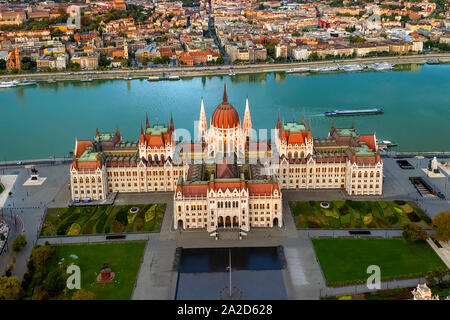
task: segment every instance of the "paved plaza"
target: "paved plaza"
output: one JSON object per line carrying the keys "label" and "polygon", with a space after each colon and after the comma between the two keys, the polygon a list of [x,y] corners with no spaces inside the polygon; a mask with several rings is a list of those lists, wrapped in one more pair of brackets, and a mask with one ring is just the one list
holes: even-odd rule
{"label": "paved plaza", "polygon": [[[137,300],[150,299],[175,299],[178,273],[174,268],[174,261],[177,247],[192,248],[275,246],[283,246],[286,260],[286,268],[282,270],[279,279],[283,281],[287,299],[318,299],[322,296],[367,291],[366,286],[352,286],[337,288],[327,288],[310,237],[325,236],[332,237],[349,236],[346,230],[297,230],[289,206],[289,201],[326,200],[350,199],[355,200],[407,200],[416,201],[431,218],[441,211],[450,210],[450,178],[445,172],[443,178],[428,178],[422,169],[428,167],[427,159],[408,158],[415,169],[409,170],[402,170],[392,158],[384,158],[384,183],[382,196],[350,196],[341,190],[317,190],[283,191],[283,228],[279,229],[253,228],[244,239],[239,240],[236,232],[220,232],[218,241],[203,230],[182,231],[173,229],[172,217],[173,207],[173,193],[118,194],[114,204],[166,203],[167,205],[160,232],[127,234],[125,241],[138,240],[148,241],[132,297]],[[31,172],[25,167],[7,168],[0,167],[0,174],[7,176],[17,176],[11,188],[12,196],[7,197],[0,212],[2,217],[13,225],[14,237],[22,231],[17,226],[18,216],[23,221],[28,244],[20,253],[13,253],[11,248],[0,256],[0,271],[3,275],[14,254],[18,260],[12,273],[21,279],[26,269],[26,262],[35,243],[42,244],[48,241],[53,244],[68,243],[86,243],[124,240],[106,240],[104,235],[65,237],[37,238],[47,207],[66,207],[70,200],[68,165],[38,166],[40,177],[47,177],[41,186],[23,186]],[[448,199],[431,198],[422,198],[407,178],[412,176],[421,177],[444,193]],[[388,238],[401,236],[401,230],[373,230],[371,235]],[[388,288],[407,286],[422,280],[420,278],[382,283]],[[245,290],[252,290],[251,284]]]}

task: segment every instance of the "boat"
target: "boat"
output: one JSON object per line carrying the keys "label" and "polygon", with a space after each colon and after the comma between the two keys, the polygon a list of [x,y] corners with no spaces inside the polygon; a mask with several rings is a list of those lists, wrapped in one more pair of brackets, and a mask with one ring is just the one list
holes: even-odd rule
{"label": "boat", "polygon": [[124,80],[133,80],[133,79],[128,72],[125,78],[124,76]]}
{"label": "boat", "polygon": [[340,69],[346,71],[346,72],[363,71],[366,66],[360,64],[356,64],[354,65],[346,65],[340,66]]}
{"label": "boat", "polygon": [[380,63],[373,63],[375,64],[371,65],[371,68],[377,71],[392,70],[394,66],[394,65],[387,62],[384,62]]}
{"label": "boat", "polygon": [[343,116],[364,115],[368,115],[383,114],[384,110],[380,108],[374,108],[370,109],[350,110],[334,110],[325,112],[324,115],[327,116],[333,117],[334,116]]}
{"label": "boat", "polygon": [[288,73],[306,73],[310,71],[310,68],[291,68],[293,69],[289,69],[285,72]]}
{"label": "boat", "polygon": [[313,73],[317,72],[320,72],[321,70],[321,68],[319,67],[317,68],[312,68],[308,71]]}
{"label": "boat", "polygon": [[33,80],[29,80],[25,79],[17,83],[18,86],[27,86],[36,85],[37,83],[37,81]]}
{"label": "boat", "polygon": [[5,82],[0,82],[0,88],[8,88],[17,86],[17,81],[3,81]]}
{"label": "boat", "polygon": [[377,139],[376,141],[379,147],[379,148],[383,149],[397,146],[399,145],[391,142],[392,141],[386,140]]}
{"label": "boat", "polygon": [[332,66],[327,66],[320,68],[320,72],[328,72],[337,71],[339,70],[339,66],[338,65],[334,65]]}
{"label": "boat", "polygon": [[147,80],[150,81],[158,81],[159,79],[159,77],[157,76],[149,76]]}
{"label": "boat", "polygon": [[51,79],[47,80],[47,83],[56,83],[57,82],[55,77],[54,77]]}
{"label": "boat", "polygon": [[168,80],[180,80],[180,78],[177,74],[176,76],[170,76],[169,75]]}
{"label": "boat", "polygon": [[431,65],[438,65],[440,64],[439,60],[428,60],[427,59],[426,64]]}
{"label": "boat", "polygon": [[80,82],[91,82],[94,80],[92,78],[86,77],[81,79],[80,78]]}
{"label": "boat", "polygon": [[237,74],[231,69],[230,69],[228,74],[229,76],[233,76]]}

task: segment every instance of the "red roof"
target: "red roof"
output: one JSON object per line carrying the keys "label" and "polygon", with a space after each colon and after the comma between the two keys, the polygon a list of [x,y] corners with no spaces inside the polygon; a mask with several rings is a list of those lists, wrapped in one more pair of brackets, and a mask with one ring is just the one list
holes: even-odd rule
{"label": "red roof", "polygon": [[211,125],[217,128],[226,129],[239,127],[240,123],[239,116],[237,112],[233,106],[229,104],[227,98],[226,87],[224,87],[223,101],[216,109],[213,114],[211,122]]}
{"label": "red roof", "polygon": [[376,147],[375,135],[360,135],[359,139],[361,140],[359,141],[365,142],[368,147],[375,151]]}

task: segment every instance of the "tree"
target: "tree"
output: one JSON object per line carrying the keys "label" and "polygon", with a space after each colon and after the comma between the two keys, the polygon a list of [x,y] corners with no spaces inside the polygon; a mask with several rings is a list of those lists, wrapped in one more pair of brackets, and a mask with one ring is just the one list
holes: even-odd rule
{"label": "tree", "polygon": [[299,37],[300,35],[301,34],[297,31],[294,31],[292,34],[293,37]]}
{"label": "tree", "polygon": [[149,59],[146,57],[145,56],[142,60],[142,64],[143,66],[147,66],[148,62]]}
{"label": "tree", "polygon": [[446,212],[442,212],[435,216],[432,220],[432,226],[436,233],[434,237],[436,240],[445,242],[450,240],[450,211],[444,211]]}
{"label": "tree", "polygon": [[81,290],[76,291],[72,297],[72,300],[94,300],[95,298],[95,297],[94,293],[84,289],[79,289]]}
{"label": "tree", "polygon": [[6,68],[6,61],[4,59],[0,59],[0,70],[5,70]]}
{"label": "tree", "polygon": [[57,37],[56,38],[62,37],[64,35],[64,31],[63,33],[60,29],[54,29],[51,33],[51,37],[53,38]]}
{"label": "tree", "polygon": [[45,265],[47,261],[54,253],[54,249],[52,246],[45,244],[47,245],[40,246],[36,246],[36,247],[32,249],[31,258],[33,262],[33,266],[36,270],[40,270],[45,267]]}
{"label": "tree", "polygon": [[216,64],[220,64],[220,65],[224,64],[224,60],[222,55],[219,55],[217,59],[216,60]]}
{"label": "tree", "polygon": [[22,291],[19,279],[16,277],[9,277],[4,276],[0,277],[0,300],[15,300],[19,299],[22,293]]}
{"label": "tree", "polygon": [[73,71],[78,71],[80,68],[81,67],[79,63],[75,62],[69,62],[68,64],[68,68]]}
{"label": "tree", "polygon": [[34,61],[29,57],[23,57],[21,60],[21,66],[22,70],[26,70],[31,71],[36,67],[36,62]]}
{"label": "tree", "polygon": [[408,243],[412,243],[419,240],[424,240],[428,239],[428,235],[426,231],[420,226],[413,223],[408,223],[403,226],[403,230],[402,235],[404,240]]}
{"label": "tree", "polygon": [[27,245],[26,237],[24,234],[20,234],[13,240],[12,247],[14,251],[19,251]]}
{"label": "tree", "polygon": [[112,62],[108,60],[106,56],[106,55],[101,54],[103,55],[100,55],[99,64],[100,67],[106,67],[110,65],[111,63]]}
{"label": "tree", "polygon": [[46,278],[42,284],[42,291],[43,291],[47,292],[50,296],[55,297],[59,295],[64,289],[66,287],[67,275],[63,270],[62,268],[58,267],[49,272]]}

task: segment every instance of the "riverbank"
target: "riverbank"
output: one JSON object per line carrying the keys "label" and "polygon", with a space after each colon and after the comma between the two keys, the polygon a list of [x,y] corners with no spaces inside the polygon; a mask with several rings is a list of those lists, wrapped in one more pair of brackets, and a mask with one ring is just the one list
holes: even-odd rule
{"label": "riverbank", "polygon": [[[150,76],[179,76],[185,78],[203,76],[213,76],[228,75],[230,66],[211,66],[201,67],[197,66],[189,67],[167,67],[149,68],[141,70],[133,69],[108,70],[104,71],[90,70],[92,71],[67,72],[39,73],[15,74],[0,75],[0,80],[13,79],[21,80],[26,79],[41,81],[53,80],[57,81],[74,80],[80,80],[88,77],[92,79],[104,80],[113,79],[124,79],[125,77],[140,78],[146,78]],[[328,60],[275,64],[232,65],[235,74],[259,73],[264,72],[281,72],[292,68],[301,67],[316,67],[339,64],[347,64],[356,63],[369,64],[378,62],[387,62],[395,64],[406,64],[417,63],[422,64],[431,59],[437,59],[444,63],[450,62],[450,53],[440,54],[418,55],[363,58],[348,59],[340,60]]]}

